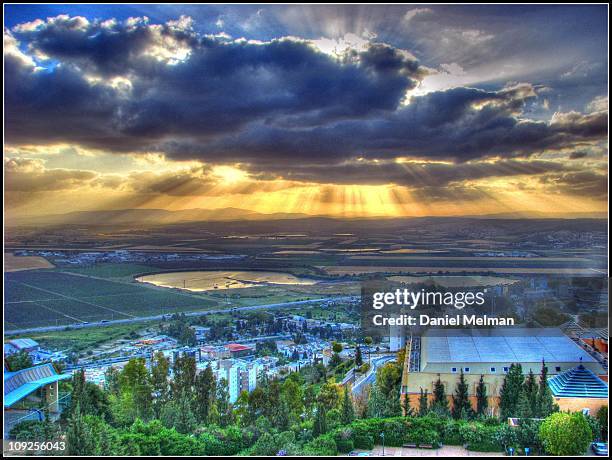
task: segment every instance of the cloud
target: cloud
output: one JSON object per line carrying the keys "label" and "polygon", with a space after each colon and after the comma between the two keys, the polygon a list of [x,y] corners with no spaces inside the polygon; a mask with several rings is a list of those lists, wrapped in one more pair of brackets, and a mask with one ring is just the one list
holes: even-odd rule
{"label": "cloud", "polygon": [[5,158],[4,164],[5,172],[5,191],[12,192],[27,192],[31,193],[36,192],[47,191],[70,190],[85,185],[91,184],[93,180],[97,178],[97,174],[93,172],[89,171],[58,169],[46,170],[41,160],[23,159],[17,159]]}
{"label": "cloud", "polygon": [[553,193],[563,193],[591,198],[597,200],[607,200],[608,196],[608,179],[607,174],[594,171],[578,171],[574,172],[569,172],[561,174],[543,176],[540,181],[547,186],[548,190]]}
{"label": "cloud", "polygon": [[[531,159],[543,152],[561,152],[573,159],[607,138],[607,97],[600,96],[587,105],[585,112],[559,111],[549,119],[530,119],[528,108],[538,101],[538,86],[519,82],[493,90],[460,86],[405,98],[431,73],[409,50],[374,41],[377,37],[344,36],[343,42],[286,37],[259,41],[201,34],[187,15],[158,25],[145,18],[98,20],[62,15],[19,25],[5,32],[5,135],[8,146],[66,144],[104,152],[163,156],[169,160],[196,162],[204,166],[165,172],[140,172],[122,176],[46,167],[39,162],[4,163],[13,190],[35,189],[54,190],[80,186],[118,188],[138,193],[180,196],[225,192],[240,193],[264,189],[280,178],[286,183],[397,185],[431,197],[450,194],[475,200],[482,193],[469,181],[506,176],[541,175],[547,185],[587,195],[588,184],[579,182],[581,172],[560,162]],[[450,26],[440,29],[445,48],[487,49],[496,37],[483,29]],[[212,164],[239,164],[249,179],[230,185],[214,174]],[[446,60],[441,71],[457,79],[466,73],[464,61]],[[413,18],[431,13],[427,7],[409,10],[403,20],[424,26]],[[322,52],[322,47],[339,45],[335,53]]]}
{"label": "cloud", "polygon": [[408,23],[413,20],[416,16],[433,13],[433,11],[429,8],[415,8],[410,10],[409,10],[405,13],[404,18],[404,22]]}

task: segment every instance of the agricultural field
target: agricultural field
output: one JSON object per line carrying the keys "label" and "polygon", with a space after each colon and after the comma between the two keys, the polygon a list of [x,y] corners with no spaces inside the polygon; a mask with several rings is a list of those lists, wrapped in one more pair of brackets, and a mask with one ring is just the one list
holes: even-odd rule
{"label": "agricultural field", "polygon": [[23,272],[5,273],[5,328],[10,329],[54,325],[67,325],[95,321],[121,319],[162,314],[167,314],[184,311],[205,310],[217,306],[216,302],[206,297],[169,290],[154,289],[136,283],[121,282],[56,271],[29,271]]}
{"label": "agricultural field", "polygon": [[47,268],[51,268],[54,266],[49,261],[42,257],[36,256],[17,257],[12,253],[4,253],[4,272],[12,272],[24,270]]}

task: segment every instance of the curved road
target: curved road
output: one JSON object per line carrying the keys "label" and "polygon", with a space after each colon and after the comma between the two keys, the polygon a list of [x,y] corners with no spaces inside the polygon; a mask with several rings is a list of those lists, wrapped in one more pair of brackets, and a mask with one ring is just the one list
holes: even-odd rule
{"label": "curved road", "polygon": [[[124,324],[149,321],[160,320],[168,316],[170,316],[174,313],[167,313],[152,316],[128,318],[124,319],[92,322],[57,326],[49,326],[9,330],[4,331],[4,336],[17,335],[38,332],[45,332],[63,330],[67,328],[74,329],[81,329],[95,327],[100,327],[119,324]],[[204,316],[212,314],[225,313],[236,311],[244,311],[264,309],[272,309],[290,307],[328,301],[349,300],[353,298],[352,296],[344,296],[340,297],[329,297],[316,299],[270,304],[246,306],[202,311],[184,312],[185,316]]]}
{"label": "curved road", "polygon": [[379,367],[390,361],[397,359],[396,354],[373,358],[371,361],[371,367],[369,371],[358,381],[353,385],[352,390],[353,394],[361,393],[363,387],[372,384],[374,381],[376,376],[376,372]]}

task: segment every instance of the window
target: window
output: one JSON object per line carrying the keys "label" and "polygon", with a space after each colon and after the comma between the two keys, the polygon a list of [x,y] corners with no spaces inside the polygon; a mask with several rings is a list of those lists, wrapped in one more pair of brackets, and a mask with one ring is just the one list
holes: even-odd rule
{"label": "window", "polygon": [[465,373],[469,373],[470,372],[470,368],[469,367],[465,367],[464,370]]}
{"label": "window", "polygon": [[556,366],[555,368],[556,372],[560,372],[561,371],[561,367],[560,366]]}
{"label": "window", "polygon": [[506,374],[509,370],[509,367],[503,367],[503,370]]}
{"label": "window", "polygon": [[457,368],[456,367],[452,367],[451,370],[452,373],[456,373],[457,372]]}
{"label": "window", "polygon": [[491,373],[495,373],[496,372],[496,368],[495,367],[491,367],[490,370]]}

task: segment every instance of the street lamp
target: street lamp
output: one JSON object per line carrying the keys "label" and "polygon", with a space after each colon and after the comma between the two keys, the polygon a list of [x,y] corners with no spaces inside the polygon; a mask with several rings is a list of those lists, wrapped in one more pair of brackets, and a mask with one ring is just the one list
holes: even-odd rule
{"label": "street lamp", "polygon": [[384,432],[381,432],[380,435],[382,442],[382,456],[385,456],[385,446],[384,442],[385,436]]}

